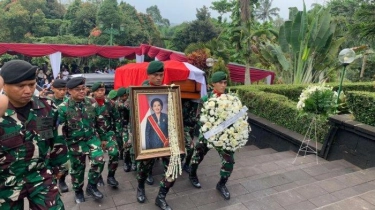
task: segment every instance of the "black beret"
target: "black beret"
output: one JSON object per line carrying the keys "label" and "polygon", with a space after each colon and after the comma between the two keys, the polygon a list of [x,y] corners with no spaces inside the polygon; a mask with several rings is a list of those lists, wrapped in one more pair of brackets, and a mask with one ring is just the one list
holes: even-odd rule
{"label": "black beret", "polygon": [[22,60],[13,60],[6,62],[1,69],[0,74],[3,78],[5,84],[14,84],[22,82],[28,80],[32,80],[36,79],[36,74],[37,66],[34,66],[27,62]]}
{"label": "black beret", "polygon": [[85,78],[83,77],[75,77],[71,79],[67,82],[66,86],[69,90],[70,89],[74,88],[80,85],[84,85],[85,83]]}
{"label": "black beret", "polygon": [[223,80],[227,80],[227,74],[225,72],[219,71],[214,73],[213,73],[211,77],[211,81],[212,83],[216,83],[221,81]]}
{"label": "black beret", "polygon": [[153,61],[149,63],[147,70],[147,74],[152,74],[158,72],[163,72],[164,70],[164,64],[162,62],[158,61]]}
{"label": "black beret", "polygon": [[54,81],[52,85],[54,88],[65,88],[67,84],[67,81],[63,79],[58,79],[54,80]]}
{"label": "black beret", "polygon": [[104,88],[104,86],[105,88],[104,83],[100,82],[97,82],[93,84],[91,88],[91,92],[92,91],[94,92],[100,88]]}

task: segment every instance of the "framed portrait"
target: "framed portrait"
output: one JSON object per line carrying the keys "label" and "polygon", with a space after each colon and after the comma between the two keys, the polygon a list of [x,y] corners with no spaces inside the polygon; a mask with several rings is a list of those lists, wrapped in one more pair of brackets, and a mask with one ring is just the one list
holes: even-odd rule
{"label": "framed portrait", "polygon": [[[168,119],[173,116],[175,121],[177,130],[175,132],[177,135],[181,154],[185,152],[183,126],[182,112],[180,90],[179,86],[170,87],[170,86],[144,86],[140,87],[130,87],[131,107],[131,119],[133,143],[135,155],[135,159],[139,160],[167,156],[171,154],[170,150],[168,128]],[[168,103],[168,94],[171,90],[173,105]]]}

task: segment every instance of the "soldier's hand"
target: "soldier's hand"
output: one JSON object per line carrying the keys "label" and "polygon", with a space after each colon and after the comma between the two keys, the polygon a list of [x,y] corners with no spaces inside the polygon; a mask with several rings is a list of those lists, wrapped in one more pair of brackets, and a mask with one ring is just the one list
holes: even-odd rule
{"label": "soldier's hand", "polygon": [[106,150],[107,141],[101,141],[101,146],[103,150]]}
{"label": "soldier's hand", "polygon": [[[7,96],[2,94],[1,92],[0,95],[0,116],[1,118],[4,114],[8,106],[8,98]],[[2,90],[3,86],[3,80],[1,76],[0,77],[0,91]]]}
{"label": "soldier's hand", "polygon": [[65,173],[64,172],[60,172],[56,175],[55,176],[56,179],[60,179],[62,175],[63,176]]}
{"label": "soldier's hand", "polygon": [[130,141],[124,143],[124,148],[128,148],[132,146],[130,145],[132,145]]}

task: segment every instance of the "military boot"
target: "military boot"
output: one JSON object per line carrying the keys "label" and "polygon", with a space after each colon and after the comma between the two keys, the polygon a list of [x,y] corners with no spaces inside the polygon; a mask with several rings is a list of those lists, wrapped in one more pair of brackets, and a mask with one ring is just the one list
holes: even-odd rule
{"label": "military boot", "polygon": [[133,171],[137,171],[137,168],[136,163],[132,163],[131,166],[131,170]]}
{"label": "military boot", "polygon": [[201,188],[201,185],[198,178],[196,173],[198,166],[197,164],[192,164],[190,168],[189,179],[192,185],[197,188]]}
{"label": "military boot", "polygon": [[172,209],[167,203],[165,199],[167,194],[169,190],[170,189],[168,189],[164,187],[160,187],[159,192],[155,200],[155,205],[159,207],[163,210],[172,210]]}
{"label": "military boot", "polygon": [[220,181],[217,183],[216,188],[224,198],[225,200],[229,200],[230,198],[230,194],[226,186],[225,185],[228,179],[228,178],[221,177]]}
{"label": "military boot", "polygon": [[144,181],[138,181],[137,196],[137,201],[140,203],[144,203],[146,198],[145,194],[145,190]]}
{"label": "military boot", "polygon": [[59,188],[61,193],[64,193],[69,191],[68,187],[65,181],[65,177],[67,176],[63,175],[62,175],[59,180]]}
{"label": "military boot", "polygon": [[154,184],[154,180],[152,174],[152,170],[151,170],[146,180],[146,183],[149,185],[153,185]]}
{"label": "military boot", "polygon": [[130,156],[129,154],[125,154],[124,158],[124,162],[123,169],[125,172],[130,172],[131,168],[131,161]]}
{"label": "military boot", "polygon": [[185,163],[182,168],[186,173],[190,174],[190,166],[189,165]]}
{"label": "military boot", "polygon": [[75,191],[75,201],[77,204],[85,202],[84,194],[82,189]]}
{"label": "military boot", "polygon": [[100,199],[104,198],[103,197],[103,194],[97,189],[97,185],[95,184],[91,184],[89,183],[86,190],[86,194],[93,197],[95,200]]}
{"label": "military boot", "polygon": [[103,177],[102,179],[102,175],[100,175],[98,179],[97,186],[100,187],[105,185],[104,182]]}
{"label": "military boot", "polygon": [[119,183],[118,182],[115,178],[114,175],[116,174],[113,172],[109,172],[108,175],[107,180],[107,184],[111,186],[112,187],[117,187]]}

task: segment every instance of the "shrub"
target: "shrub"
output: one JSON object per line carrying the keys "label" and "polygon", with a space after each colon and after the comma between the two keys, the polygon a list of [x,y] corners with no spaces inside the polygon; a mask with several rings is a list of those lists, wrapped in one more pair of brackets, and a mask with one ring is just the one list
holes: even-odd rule
{"label": "shrub", "polygon": [[[250,112],[256,115],[264,118],[280,126],[282,126],[298,133],[305,135],[306,132],[314,116],[313,114],[308,114],[301,116],[299,112],[296,107],[297,103],[288,99],[287,97],[280,95],[272,93],[268,93],[261,91],[251,91],[252,88],[238,88],[238,92],[240,97],[244,104],[248,107]],[[318,115],[317,121],[317,140],[322,143],[328,131],[329,126],[327,122],[327,118]],[[310,138],[312,139],[314,138],[313,133],[311,133]]]}
{"label": "shrub", "polygon": [[346,93],[347,97],[347,103],[349,108],[352,112],[352,113],[355,118],[355,120],[372,126],[375,126],[375,93],[371,92],[355,91],[349,91]]}

